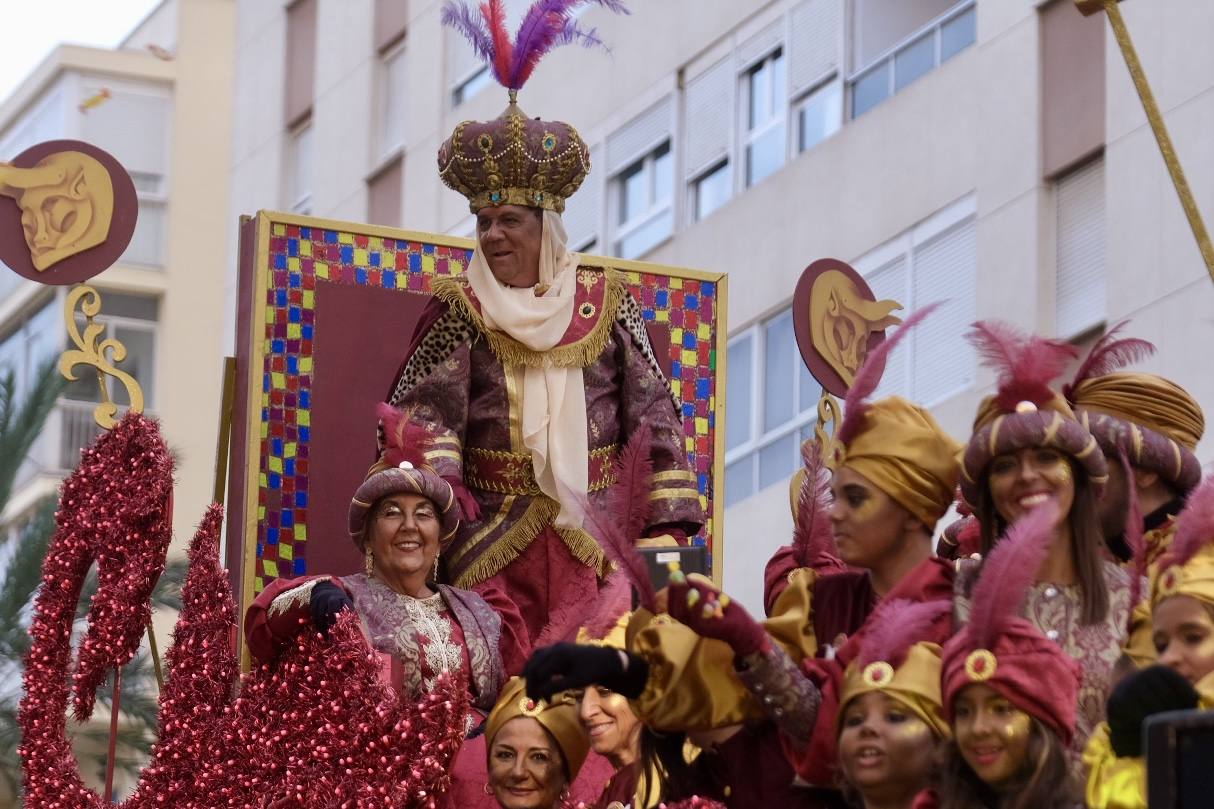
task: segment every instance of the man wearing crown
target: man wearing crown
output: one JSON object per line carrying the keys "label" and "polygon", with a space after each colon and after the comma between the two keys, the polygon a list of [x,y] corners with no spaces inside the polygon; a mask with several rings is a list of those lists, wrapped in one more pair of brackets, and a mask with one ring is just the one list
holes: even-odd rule
{"label": "man wearing crown", "polygon": [[533,642],[547,626],[546,639],[556,640],[574,628],[596,597],[608,568],[601,545],[583,529],[585,510],[598,507],[619,450],[643,425],[651,437],[650,537],[669,534],[681,541],[697,532],[704,518],[695,477],[688,466],[680,414],[650,343],[638,305],[615,270],[583,267],[567,248],[561,212],[590,169],[588,148],[571,125],[526,117],[511,90],[509,107],[494,121],[461,123],[438,151],[439,172],[444,183],[467,197],[476,219],[476,247],[463,275],[438,279],[388,397],[390,405],[412,408],[441,432],[429,460],[455,487],[466,517],[442,563],[447,580],[469,588],[490,580],[506,589],[524,614]]}

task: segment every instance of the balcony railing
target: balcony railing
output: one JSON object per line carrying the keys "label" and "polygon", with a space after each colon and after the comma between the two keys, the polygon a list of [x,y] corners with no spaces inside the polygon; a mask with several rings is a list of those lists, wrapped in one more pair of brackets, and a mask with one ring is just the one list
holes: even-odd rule
{"label": "balcony railing", "polygon": [[959,4],[902,40],[853,75],[849,81],[851,118],[856,118],[896,93],[976,41],[976,19],[975,0],[969,0]]}

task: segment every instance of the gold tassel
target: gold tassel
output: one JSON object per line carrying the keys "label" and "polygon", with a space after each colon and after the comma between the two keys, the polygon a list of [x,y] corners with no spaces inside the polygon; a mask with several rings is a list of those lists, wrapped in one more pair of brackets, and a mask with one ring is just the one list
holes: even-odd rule
{"label": "gold tassel", "polygon": [[442,277],[432,282],[432,294],[455,309],[465,319],[471,322],[485,338],[494,354],[500,361],[530,367],[587,367],[602,354],[610,338],[611,331],[624,295],[629,294],[622,274],[606,266],[602,271],[607,282],[603,310],[591,331],[585,336],[573,343],[559,346],[543,352],[533,351],[502,332],[489,329],[480,314],[468,299],[461,276]]}

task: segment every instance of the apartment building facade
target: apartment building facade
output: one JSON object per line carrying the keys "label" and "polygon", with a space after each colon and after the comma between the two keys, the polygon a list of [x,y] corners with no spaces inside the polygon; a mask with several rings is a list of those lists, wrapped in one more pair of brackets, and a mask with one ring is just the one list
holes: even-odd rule
{"label": "apartment building facade", "polygon": [[[892,359],[880,393],[899,393],[931,407],[948,431],[964,440],[977,403],[993,382],[961,334],[977,318],[999,317],[1085,345],[1104,326],[1132,317],[1132,332],[1155,342],[1160,353],[1141,367],[1180,381],[1204,403],[1214,404],[1214,379],[1202,371],[1193,348],[1210,340],[1214,293],[1105,18],[1082,18],[1069,0],[638,0],[627,18],[590,7],[582,18],[610,44],[610,54],[567,47],[549,56],[519,96],[528,114],[572,121],[591,147],[594,170],[564,214],[574,248],[730,273],[724,583],[729,591],[758,608],[764,561],[791,533],[787,488],[801,438],[812,433],[819,389],[802,367],[792,337],[791,301],[796,279],[810,261],[829,256],[852,262],[880,297],[896,298],[909,309],[944,301]],[[436,148],[459,121],[497,116],[507,101],[462,40],[439,24],[439,0],[237,0],[236,69],[229,218],[266,208],[469,236],[473,226],[463,198],[441,186],[434,169]],[[1214,146],[1202,135],[1214,115],[1214,59],[1197,34],[1214,26],[1214,7],[1177,0],[1121,5],[1201,209],[1214,216]],[[227,328],[235,312],[235,231],[228,236]],[[511,21],[517,22],[527,2],[508,0]],[[1214,454],[1207,442],[1198,449],[1204,463]]]}
{"label": "apartment building facade", "polygon": [[[161,418],[165,437],[178,459],[174,524],[178,550],[183,551],[211,496],[222,373],[221,309],[224,278],[223,238],[228,226],[226,173],[229,157],[235,8],[229,0],[164,0],[115,50],[61,45],[0,105],[0,159],[11,159],[31,145],[53,139],[80,139],[111,152],[131,173],[139,198],[139,219],[130,245],[117,263],[90,282],[101,292],[105,336],[119,339],[129,352],[120,366],[134,375],[144,391],[146,412]],[[16,489],[0,522],[6,538],[15,536],[32,505],[53,490],[79,460],[79,450],[98,433],[92,410],[100,394],[95,375],[84,373],[68,387],[19,473]],[[44,362],[68,346],[63,310],[67,289],[41,286],[0,267],[0,365],[14,370],[21,395]],[[115,384],[111,391],[115,401],[127,404],[125,389]]]}

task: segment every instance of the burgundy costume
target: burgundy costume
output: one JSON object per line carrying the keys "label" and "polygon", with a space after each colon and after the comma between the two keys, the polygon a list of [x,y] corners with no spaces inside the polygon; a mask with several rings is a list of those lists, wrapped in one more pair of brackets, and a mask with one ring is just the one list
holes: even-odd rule
{"label": "burgundy costume", "polygon": [[696,480],[687,463],[684,434],[676,404],[655,357],[638,307],[618,273],[581,268],[572,324],[559,344],[541,356],[483,324],[476,299],[463,278],[442,279],[419,323],[409,353],[395,381],[389,401],[436,425],[438,437],[427,459],[446,480],[454,481],[462,503],[473,500],[480,519],[465,519],[442,558],[447,579],[460,587],[479,587],[488,581],[500,585],[518,605],[533,642],[547,623],[560,624],[553,610],[581,610],[595,594],[606,562],[600,545],[584,530],[556,529],[557,503],[541,493],[520,434],[522,371],[527,365],[549,361],[557,365],[582,365],[588,428],[590,508],[600,508],[617,452],[644,421],[650,427],[653,474],[649,535],[668,529],[693,535],[704,520]]}

